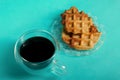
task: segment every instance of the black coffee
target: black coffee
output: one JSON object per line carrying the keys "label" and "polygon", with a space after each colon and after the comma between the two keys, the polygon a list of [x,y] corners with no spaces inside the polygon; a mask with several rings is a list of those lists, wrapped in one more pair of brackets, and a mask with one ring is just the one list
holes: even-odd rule
{"label": "black coffee", "polygon": [[28,61],[33,62],[41,62],[46,60],[53,56],[55,51],[55,48],[52,42],[49,40],[43,37],[34,37],[30,38],[23,43],[20,48],[20,55],[25,59]]}

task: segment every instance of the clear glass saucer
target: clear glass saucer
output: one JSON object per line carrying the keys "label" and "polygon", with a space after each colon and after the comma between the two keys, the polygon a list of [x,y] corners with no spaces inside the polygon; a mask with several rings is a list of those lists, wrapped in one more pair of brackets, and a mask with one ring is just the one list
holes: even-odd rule
{"label": "clear glass saucer", "polygon": [[96,45],[95,45],[93,49],[87,50],[76,50],[70,47],[70,46],[63,42],[62,37],[61,39],[62,28],[63,30],[63,25],[61,23],[61,17],[56,18],[52,24],[51,28],[51,32],[53,35],[57,40],[58,41],[61,52],[71,56],[86,56],[94,53],[99,50],[101,49],[99,48],[103,45],[105,36],[104,26],[102,24],[98,24],[97,22],[97,18],[98,17],[94,16],[93,17],[91,16],[93,20],[94,24],[98,26],[97,27],[98,31],[102,32],[102,35],[101,35],[99,40]]}

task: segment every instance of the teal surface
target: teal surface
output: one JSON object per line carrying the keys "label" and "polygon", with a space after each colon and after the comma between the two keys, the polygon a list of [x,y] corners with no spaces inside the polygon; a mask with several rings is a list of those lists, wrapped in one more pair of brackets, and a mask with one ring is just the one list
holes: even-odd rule
{"label": "teal surface", "polygon": [[[120,0],[0,0],[0,80],[120,80],[120,36],[119,38],[120,32]],[[13,49],[14,51],[14,45],[19,36],[25,32],[32,29],[42,29],[46,30],[50,29],[52,23],[56,17],[60,16],[61,13],[66,9],[70,8],[71,6],[75,6],[80,9],[78,10],[83,10],[88,13],[90,13],[98,18],[98,22],[104,25],[104,29],[106,33],[105,38],[105,40],[103,46],[97,51],[93,54],[89,56],[73,57],[65,55],[64,54],[64,52],[60,52],[63,53],[63,54],[59,54],[57,58],[61,62],[66,65],[67,71],[66,75],[61,76],[57,77],[58,76],[49,75],[41,76],[43,75],[38,76],[34,75],[29,75],[23,70],[18,66],[14,59],[14,54]]]}

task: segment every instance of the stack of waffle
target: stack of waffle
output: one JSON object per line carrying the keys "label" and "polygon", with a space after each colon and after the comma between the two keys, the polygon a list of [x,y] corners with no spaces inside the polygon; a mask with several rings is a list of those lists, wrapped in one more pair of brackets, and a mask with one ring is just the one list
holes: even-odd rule
{"label": "stack of waffle", "polygon": [[90,17],[82,11],[80,13],[77,8],[73,7],[69,8],[71,9],[65,11],[62,15],[62,23],[64,27],[63,26],[62,37],[63,41],[69,45],[71,47],[78,50],[88,50],[93,48],[96,43],[97,43],[101,34],[102,33],[98,31],[96,26],[94,24],[91,17]]}

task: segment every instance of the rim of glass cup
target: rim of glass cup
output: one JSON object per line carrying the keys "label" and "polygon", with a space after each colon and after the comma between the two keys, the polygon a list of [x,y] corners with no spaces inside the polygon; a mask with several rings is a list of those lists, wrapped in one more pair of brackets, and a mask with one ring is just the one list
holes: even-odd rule
{"label": "rim of glass cup", "polygon": [[[36,63],[39,64],[39,63],[43,63],[51,59],[54,57],[57,50],[59,50],[60,47],[59,47],[58,41],[53,37],[51,33],[46,30],[38,30],[39,29],[29,30],[29,31],[27,31],[21,35],[17,40],[14,47],[14,57],[15,57],[15,59],[17,62],[20,62],[17,60],[18,57],[17,56],[19,56],[21,60],[23,60],[32,64],[32,65],[36,65]],[[41,62],[36,62],[34,63],[27,60],[20,56],[20,52],[19,52],[18,48],[17,48],[19,45],[18,45],[20,41],[22,41],[22,43],[25,41],[23,39],[27,35],[31,33],[34,33],[34,32],[39,32],[39,33],[42,32],[42,33],[48,34],[53,39],[53,42],[52,43],[54,44],[55,50],[54,54],[52,56],[44,61]],[[38,36],[38,35],[37,36]],[[40,35],[39,35],[40,36]],[[28,38],[29,39],[29,38]],[[53,42],[54,42],[54,43]]]}

